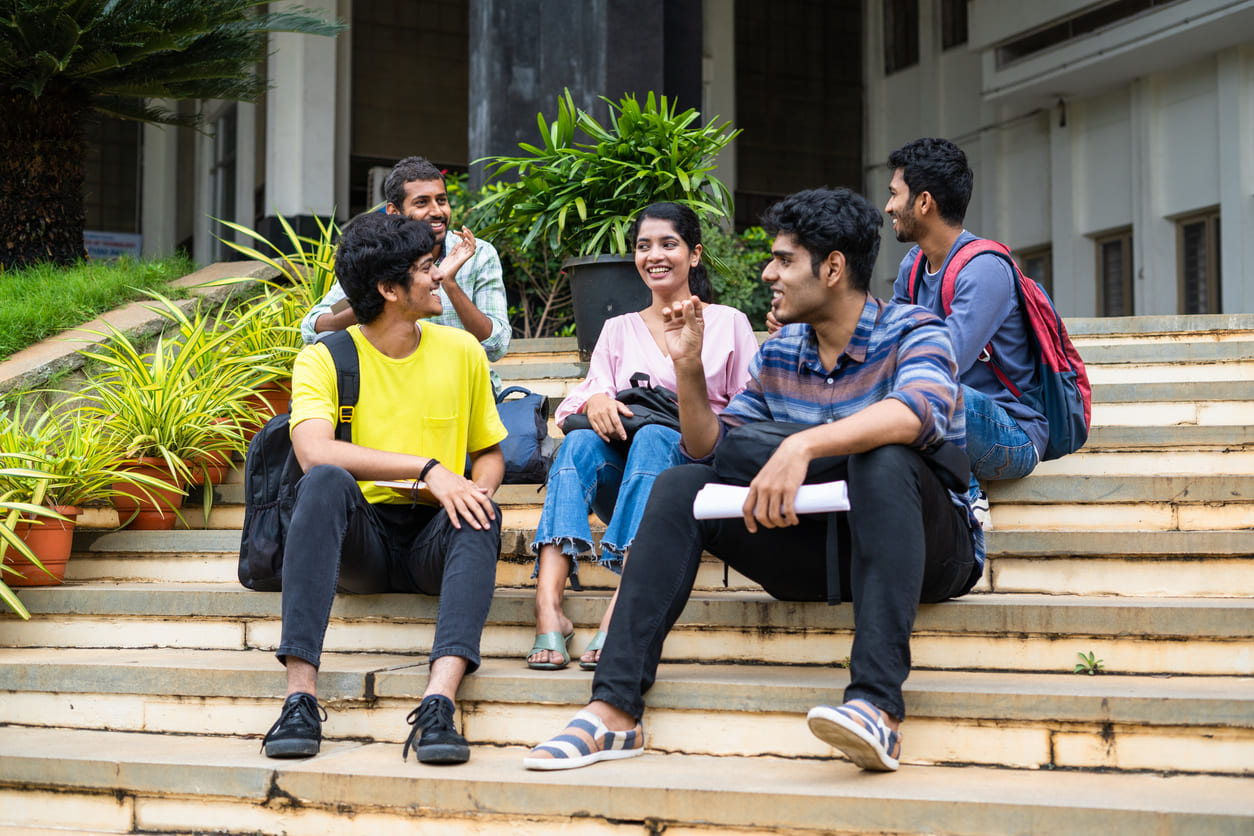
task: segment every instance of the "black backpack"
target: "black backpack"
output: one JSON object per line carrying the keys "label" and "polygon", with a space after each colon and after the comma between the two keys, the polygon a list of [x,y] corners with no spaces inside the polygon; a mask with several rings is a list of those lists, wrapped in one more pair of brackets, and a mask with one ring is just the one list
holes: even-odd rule
{"label": "black backpack", "polygon": [[[295,487],[303,473],[292,447],[289,428],[290,404],[289,411],[271,418],[249,443],[245,461],[245,510],[238,566],[238,578],[246,588],[261,591],[280,591],[285,540],[295,501]],[[348,331],[338,331],[321,340],[330,351],[337,373],[339,412],[335,438],[351,442],[353,413],[359,394],[359,366],[357,350]]]}

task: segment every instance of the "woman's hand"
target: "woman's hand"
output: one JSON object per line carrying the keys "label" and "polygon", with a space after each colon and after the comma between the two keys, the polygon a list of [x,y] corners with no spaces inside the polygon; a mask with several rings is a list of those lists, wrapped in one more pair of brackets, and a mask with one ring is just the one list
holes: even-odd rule
{"label": "woman's hand", "polygon": [[610,442],[628,439],[621,420],[621,416],[631,417],[633,413],[626,405],[602,393],[598,393],[589,398],[582,411],[586,414],[593,429],[603,441]]}
{"label": "woman's hand", "polygon": [[696,295],[663,309],[664,336],[672,362],[678,367],[689,361],[700,360],[703,343],[704,326],[702,306]]}

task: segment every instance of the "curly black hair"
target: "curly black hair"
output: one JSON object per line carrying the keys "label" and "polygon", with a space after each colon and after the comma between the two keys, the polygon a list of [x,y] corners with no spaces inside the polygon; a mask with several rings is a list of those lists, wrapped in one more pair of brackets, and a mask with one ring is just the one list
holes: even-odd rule
{"label": "curly black hair", "polygon": [[844,255],[851,286],[862,291],[868,290],[880,243],[880,228],[883,222],[880,212],[863,196],[843,187],[835,189],[813,189],[792,194],[770,207],[763,215],[762,226],[771,234],[788,233],[811,254],[812,271],[817,275],[821,263],[835,250]]}
{"label": "curly black hair", "polygon": [[390,282],[407,289],[412,280],[410,270],[415,262],[432,252],[436,244],[433,231],[427,222],[410,220],[406,216],[371,212],[357,216],[344,229],[335,257],[335,274],[349,301],[358,322],[363,325],[372,322],[382,313],[385,301],[378,289],[379,282]]}
{"label": "curly black hair", "polygon": [[941,218],[952,225],[962,225],[972,192],[973,174],[963,151],[955,144],[943,138],[924,137],[907,144],[889,154],[888,163],[894,170],[901,169],[911,200],[926,190],[936,202]]}

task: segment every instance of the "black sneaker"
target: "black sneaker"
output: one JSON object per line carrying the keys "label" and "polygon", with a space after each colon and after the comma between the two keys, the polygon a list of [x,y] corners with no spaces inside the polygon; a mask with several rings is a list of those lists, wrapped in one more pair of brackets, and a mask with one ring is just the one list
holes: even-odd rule
{"label": "black sneaker", "polygon": [[315,697],[307,693],[296,693],[287,697],[279,718],[264,737],[262,747],[266,756],[273,758],[293,758],[314,756],[319,752],[321,736],[321,721],[326,719],[326,712],[319,706]]}
{"label": "black sneaker", "polygon": [[407,760],[408,751],[413,748],[419,762],[430,764],[459,764],[468,761],[470,753],[467,741],[457,730],[454,724],[454,705],[448,698],[441,695],[430,695],[408,716],[407,721],[413,728],[405,744],[402,758]]}

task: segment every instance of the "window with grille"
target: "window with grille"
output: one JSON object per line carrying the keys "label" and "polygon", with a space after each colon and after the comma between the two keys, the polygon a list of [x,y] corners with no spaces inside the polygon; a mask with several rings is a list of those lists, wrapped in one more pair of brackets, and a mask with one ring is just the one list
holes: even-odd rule
{"label": "window with grille", "polygon": [[1103,316],[1130,316],[1134,313],[1133,300],[1132,229],[1126,228],[1121,230],[1096,237],[1098,289],[1098,315]]}
{"label": "window with grille", "polygon": [[[211,148],[210,191],[211,217],[221,219],[236,220],[237,106],[230,103],[214,121]],[[211,231],[214,236],[213,252],[215,260],[224,261],[231,260],[234,251],[219,239],[235,237],[226,228],[216,225]]]}
{"label": "window with grille", "polygon": [[917,64],[919,60],[919,25],[918,0],[883,0],[883,41],[885,74],[888,75]]}
{"label": "window with grille", "polygon": [[1177,222],[1177,251],[1179,294],[1179,312],[1186,314],[1222,313],[1221,288],[1220,223],[1219,211],[1215,209],[1201,214],[1182,219]]}
{"label": "window with grille", "polygon": [[1052,247],[1047,244],[1016,251],[1015,257],[1024,275],[1037,281],[1052,298],[1053,294],[1052,279]]}

